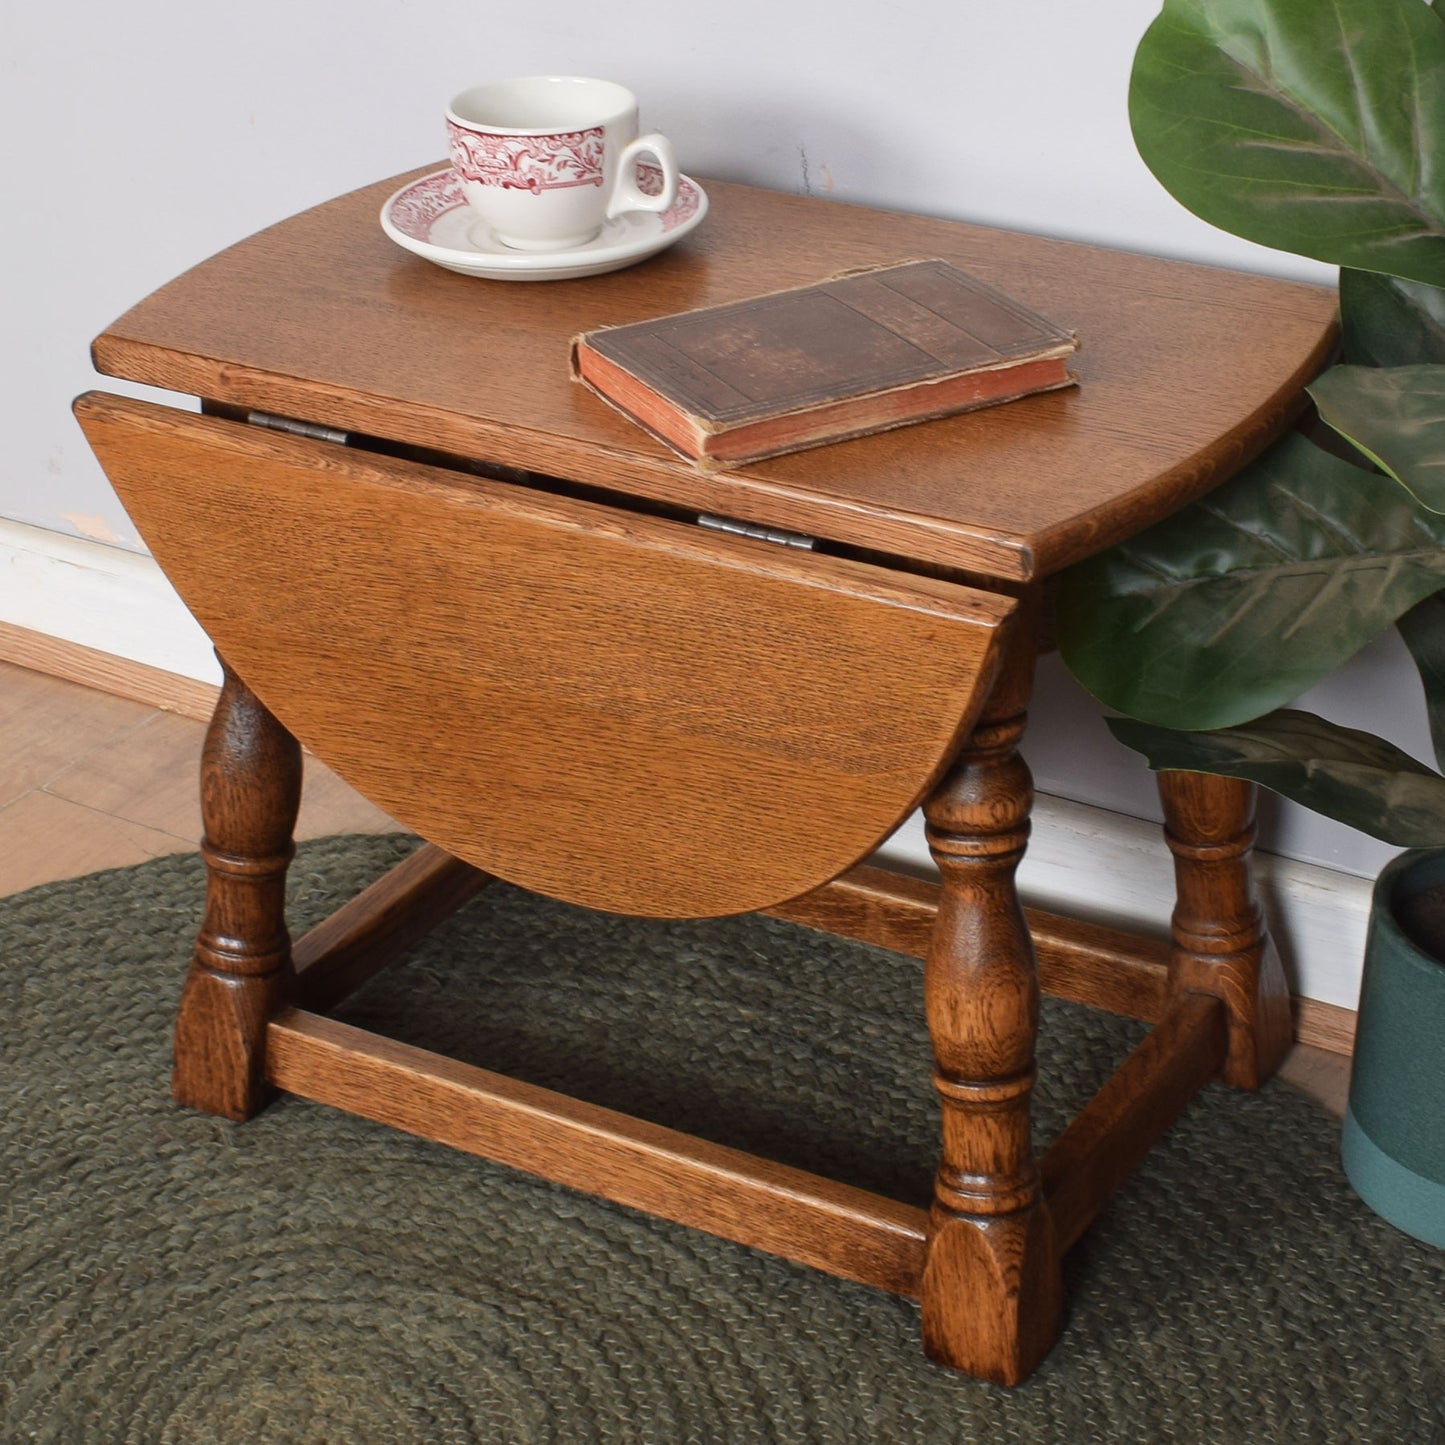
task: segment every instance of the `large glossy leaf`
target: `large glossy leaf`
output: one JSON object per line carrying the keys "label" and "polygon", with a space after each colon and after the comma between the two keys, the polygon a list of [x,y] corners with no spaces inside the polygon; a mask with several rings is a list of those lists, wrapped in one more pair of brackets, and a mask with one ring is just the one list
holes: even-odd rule
{"label": "large glossy leaf", "polygon": [[1141,40],[1131,77],[1130,112],[1136,145],[1147,165],[1175,198],[1208,222],[1256,242],[1343,265],[1445,286],[1445,103],[1445,28],[1420,0],[1166,0],[1163,11]]}
{"label": "large glossy leaf", "polygon": [[1246,725],[1214,732],[1181,733],[1126,719],[1110,719],[1110,727],[1120,740],[1144,754],[1152,769],[1206,772],[1251,780],[1318,812],[1400,847],[1427,847],[1445,843],[1445,778],[1378,737],[1334,724],[1313,714],[1285,709]]}
{"label": "large glossy leaf", "polygon": [[1425,695],[1433,748],[1440,768],[1445,769],[1445,594],[1437,593],[1398,618],[1397,626],[1412,655],[1420,675]]}
{"label": "large glossy leaf", "polygon": [[1426,364],[1391,367],[1336,366],[1308,386],[1322,419],[1410,491],[1417,500],[1433,511],[1445,513],[1445,365]]}
{"label": "large glossy leaf", "polygon": [[1228,483],[1165,521],[1064,574],[1058,597],[1058,638],[1065,660],[1085,686],[1116,711],[1174,728],[1217,728],[1245,721],[1282,706],[1321,679],[1416,603],[1445,586],[1445,518],[1418,506],[1398,483],[1323,452],[1296,434],[1288,435]]}
{"label": "large glossy leaf", "polygon": [[1394,366],[1421,363],[1445,363],[1445,289],[1345,267],[1340,274],[1340,302],[1342,325],[1342,350],[1346,362],[1365,366]]}

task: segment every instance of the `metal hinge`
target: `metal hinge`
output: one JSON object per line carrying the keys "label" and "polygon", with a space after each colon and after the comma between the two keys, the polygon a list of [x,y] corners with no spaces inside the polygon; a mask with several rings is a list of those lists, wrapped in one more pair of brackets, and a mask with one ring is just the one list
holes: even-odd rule
{"label": "metal hinge", "polygon": [[813,550],[818,540],[809,535],[744,522],[736,519],[713,514],[699,514],[697,519],[700,526],[771,543],[803,550]]}
{"label": "metal hinge", "polygon": [[348,432],[323,425],[285,417],[256,410],[249,410],[246,419],[249,424],[289,434],[346,446],[351,436]]}

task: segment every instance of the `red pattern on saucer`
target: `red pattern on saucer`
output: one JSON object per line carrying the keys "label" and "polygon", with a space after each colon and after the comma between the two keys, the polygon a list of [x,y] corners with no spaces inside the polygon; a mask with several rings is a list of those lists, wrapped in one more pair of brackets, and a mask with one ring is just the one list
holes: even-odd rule
{"label": "red pattern on saucer", "polygon": [[[669,232],[695,215],[700,203],[699,191],[690,183],[680,183],[674,204],[659,215],[663,233]],[[636,162],[636,186],[643,195],[652,196],[661,194],[664,182],[663,172],[659,166],[645,162]]]}
{"label": "red pattern on saucer", "polygon": [[[677,203],[665,212],[632,211],[605,223],[597,239],[567,252],[524,252],[505,248],[466,202],[460,177],[449,168],[418,177],[393,193],[382,206],[379,219],[383,230],[398,246],[438,266],[469,277],[492,281],[541,282],[572,280],[601,275],[643,262],[690,234],[704,220],[710,204],[703,188],[687,176],[680,176]],[[639,189],[659,194],[661,175],[638,174]]]}
{"label": "red pattern on saucer", "polygon": [[395,199],[388,212],[392,224],[406,235],[420,242],[428,242],[432,226],[439,217],[458,207],[466,205],[460,178],[454,171],[443,171],[430,176],[406,189]]}

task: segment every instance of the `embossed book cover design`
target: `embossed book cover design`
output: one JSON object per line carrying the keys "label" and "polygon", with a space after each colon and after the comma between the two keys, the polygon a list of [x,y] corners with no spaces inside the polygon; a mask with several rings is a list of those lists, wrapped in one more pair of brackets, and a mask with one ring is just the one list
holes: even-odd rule
{"label": "embossed book cover design", "polygon": [[944,260],[924,260],[883,267],[788,291],[586,334],[573,343],[573,371],[582,381],[684,455],[700,461],[742,462],[968,410],[1075,383],[1065,364],[1079,343],[1073,334]]}

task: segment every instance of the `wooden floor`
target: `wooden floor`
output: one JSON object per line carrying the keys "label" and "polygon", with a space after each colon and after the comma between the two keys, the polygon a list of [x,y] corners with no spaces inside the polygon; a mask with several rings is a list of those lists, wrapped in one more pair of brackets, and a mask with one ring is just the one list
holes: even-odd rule
{"label": "wooden floor", "polygon": [[[204,724],[0,661],[0,897],[43,883],[196,848],[200,834],[198,771]],[[395,831],[398,825],[346,786],[320,762],[307,757],[298,837],[307,838],[335,833]]]}
{"label": "wooden floor", "polygon": [[[205,729],[200,722],[0,661],[0,897],[41,884],[195,848],[199,837],[198,760]],[[394,831],[398,826],[315,759],[307,757],[298,835],[301,839],[341,833]],[[1297,1045],[1286,1064],[1286,1075],[1342,1115],[1348,1081],[1348,1060],[1320,1049]]]}

